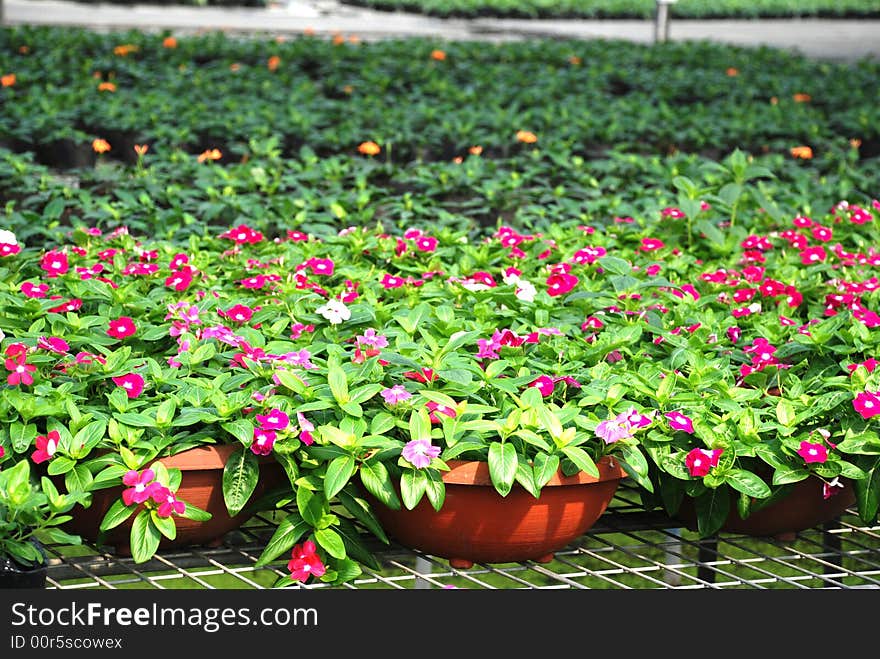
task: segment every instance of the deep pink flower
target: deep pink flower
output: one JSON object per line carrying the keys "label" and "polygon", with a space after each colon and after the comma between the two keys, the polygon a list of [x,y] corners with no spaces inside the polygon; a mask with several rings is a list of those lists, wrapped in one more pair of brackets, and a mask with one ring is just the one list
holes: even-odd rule
{"label": "deep pink flower", "polygon": [[797,452],[804,460],[806,464],[813,463],[823,463],[827,461],[828,455],[827,450],[823,444],[812,443],[805,440],[801,442],[800,447]]}
{"label": "deep pink flower", "polygon": [[540,375],[528,386],[537,388],[543,397],[547,397],[553,394],[555,381],[550,376],[544,375]]}
{"label": "deep pink flower", "polygon": [[415,242],[416,249],[423,252],[433,252],[436,248],[438,244],[437,238],[423,235],[417,238]]}
{"label": "deep pink flower", "polygon": [[278,408],[274,408],[264,415],[257,413],[256,418],[263,430],[283,430],[289,426],[289,416],[284,412]]}
{"label": "deep pink flower", "polygon": [[182,515],[185,511],[185,503],[177,499],[175,495],[167,488],[157,483],[158,487],[153,488],[151,495],[152,500],[158,505],[157,514],[160,517],[169,517],[173,514]]}
{"label": "deep pink flower", "polygon": [[860,366],[866,367],[865,368],[869,374],[874,371],[880,362],[873,358],[870,358],[862,362],[847,365],[847,370],[852,373]]}
{"label": "deep pink flower", "polygon": [[861,414],[863,418],[868,419],[880,414],[880,399],[877,392],[864,391],[857,394],[853,402],[854,409]]}
{"label": "deep pink flower", "polygon": [[130,487],[122,491],[122,499],[126,507],[134,503],[141,504],[151,497],[156,488],[162,487],[160,483],[154,481],[155,473],[152,469],[146,469],[141,473],[135,470],[129,470],[123,477],[123,484]]}
{"label": "deep pink flower", "polygon": [[122,339],[133,335],[136,331],[136,327],[131,317],[123,316],[109,322],[109,327],[106,333],[110,336],[118,339]]}
{"label": "deep pink flower", "polygon": [[43,255],[41,259],[41,268],[46,272],[48,277],[54,278],[66,273],[69,269],[69,265],[67,256],[64,252],[52,250]]}
{"label": "deep pink flower", "polygon": [[190,286],[193,280],[193,273],[188,269],[181,269],[180,271],[174,272],[165,279],[165,286],[177,291],[184,291]]}
{"label": "deep pink flower", "polygon": [[405,283],[405,280],[403,278],[395,276],[385,273],[380,283],[386,289],[390,289],[402,287]]}
{"label": "deep pink flower", "polygon": [[663,248],[665,245],[662,240],[654,238],[642,238],[640,247],[638,248],[642,251],[648,252],[657,250]]}
{"label": "deep pink flower", "polygon": [[433,458],[438,457],[441,451],[440,447],[432,445],[429,439],[410,440],[404,447],[402,451],[402,457],[408,462],[418,469],[422,469],[429,466]]}
{"label": "deep pink flower", "polygon": [[264,237],[262,233],[254,230],[243,224],[222,233],[219,237],[233,240],[237,245],[246,244],[254,244],[262,241]]}
{"label": "deep pink flower", "polygon": [[305,582],[311,576],[319,578],[325,574],[326,569],[316,551],[316,546],[313,541],[309,540],[301,544],[295,545],[291,553],[291,559],[287,565],[292,580]]}
{"label": "deep pink flower", "polygon": [[675,430],[680,430],[689,433],[694,433],[694,429],[692,421],[689,417],[678,411],[675,411],[664,414],[669,421],[670,427]]}
{"label": "deep pink flower", "polygon": [[435,412],[438,412],[454,419],[457,415],[456,411],[451,407],[436,403],[433,401],[426,402],[426,408],[429,412],[429,417],[433,425],[434,424],[440,424],[440,419],[436,416]]}
{"label": "deep pink flower", "polygon": [[131,373],[120,376],[112,377],[112,381],[118,386],[124,389],[129,399],[137,398],[143,391],[145,383],[144,379],[140,374],[134,373]]}
{"label": "deep pink flower", "polygon": [[320,259],[314,258],[309,260],[308,264],[310,267],[313,274],[320,275],[329,276],[333,274],[335,266],[334,262],[330,259]]}
{"label": "deep pink flower", "polygon": [[46,337],[42,336],[38,338],[37,345],[38,348],[59,354],[66,354],[70,348],[67,342],[58,337]]}
{"label": "deep pink flower", "polygon": [[278,434],[273,430],[255,428],[253,434],[253,439],[250,448],[253,453],[257,455],[269,455],[272,451]]}
{"label": "deep pink flower", "polygon": [[815,246],[811,247],[807,247],[800,252],[801,263],[804,265],[808,265],[825,261],[827,254],[825,250],[822,246]]}
{"label": "deep pink flower", "polygon": [[27,298],[44,298],[47,294],[49,290],[48,284],[44,283],[35,284],[31,282],[23,282],[20,286],[21,291]]}
{"label": "deep pink flower", "polygon": [[254,310],[247,306],[241,304],[237,304],[224,311],[221,310],[220,315],[234,322],[241,323],[247,322],[252,318]]}
{"label": "deep pink flower", "polygon": [[60,440],[60,436],[58,431],[53,430],[48,432],[46,436],[40,435],[37,436],[35,442],[36,450],[32,453],[31,457],[34,462],[38,464],[51,459],[57,450]]}
{"label": "deep pink flower", "polygon": [[26,364],[23,360],[11,359],[5,359],[5,367],[11,372],[7,377],[7,381],[10,386],[17,386],[22,384],[30,386],[33,382],[33,377],[31,374],[36,371],[36,366],[32,364]]}
{"label": "deep pink flower", "polygon": [[835,477],[831,482],[823,482],[823,499],[827,500],[836,495],[844,488],[844,485],[840,482],[838,477]]}
{"label": "deep pink flower", "polygon": [[547,291],[550,296],[557,296],[565,294],[569,292],[578,284],[579,280],[577,276],[569,274],[559,273],[554,273],[549,276],[546,282],[547,286]]}
{"label": "deep pink flower", "polygon": [[304,444],[309,445],[314,444],[314,439],[311,433],[314,432],[315,428],[313,424],[301,413],[297,411],[297,417],[300,430],[299,438]]}
{"label": "deep pink flower", "polygon": [[700,448],[694,448],[686,455],[685,464],[689,472],[692,477],[705,477],[713,467],[717,466],[723,449],[716,449],[708,450]]}

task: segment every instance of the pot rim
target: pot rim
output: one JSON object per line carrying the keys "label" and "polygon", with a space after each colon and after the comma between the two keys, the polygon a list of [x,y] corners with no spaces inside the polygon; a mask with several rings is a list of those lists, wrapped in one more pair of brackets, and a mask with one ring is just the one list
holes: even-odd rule
{"label": "pot rim", "polygon": [[[193,471],[217,469],[223,469],[230,456],[244,444],[238,443],[230,444],[217,444],[197,446],[169,456],[153,458],[149,463],[160,462],[166,467],[179,469],[183,471]],[[271,454],[267,456],[257,455],[259,463],[274,462],[274,458]]]}
{"label": "pot rim", "polygon": [[[599,472],[598,478],[581,471],[571,476],[565,476],[559,469],[544,487],[551,486],[565,486],[589,484],[622,479],[627,475],[620,464],[614,456],[605,455],[596,462]],[[445,484],[489,486],[493,486],[489,471],[488,463],[484,461],[448,460],[447,464],[451,467],[449,471],[442,472],[442,479]]]}

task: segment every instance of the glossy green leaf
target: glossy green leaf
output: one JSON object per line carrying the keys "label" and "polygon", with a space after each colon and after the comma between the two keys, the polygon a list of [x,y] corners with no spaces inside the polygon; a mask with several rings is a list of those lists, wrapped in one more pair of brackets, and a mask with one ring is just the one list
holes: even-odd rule
{"label": "glossy green leaf", "polygon": [[491,479],[494,487],[502,496],[506,496],[510,491],[515,480],[518,464],[516,448],[512,443],[493,442],[489,445],[488,458],[488,465]]}
{"label": "glossy green leaf", "polygon": [[224,467],[222,479],[223,495],[225,504],[230,515],[235,515],[242,510],[255,490],[259,477],[259,463],[257,457],[248,449],[240,447],[229,457]]}

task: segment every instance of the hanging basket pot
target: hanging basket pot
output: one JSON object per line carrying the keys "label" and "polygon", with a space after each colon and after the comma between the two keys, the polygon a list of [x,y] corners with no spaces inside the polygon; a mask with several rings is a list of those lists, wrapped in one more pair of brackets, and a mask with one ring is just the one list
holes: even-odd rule
{"label": "hanging basket pot", "polygon": [[449,460],[450,471],[443,473],[446,493],[442,508],[438,513],[425,498],[412,510],[392,510],[368,494],[373,510],[387,534],[406,547],[448,559],[453,567],[470,568],[475,563],[504,563],[528,560],[547,562],[553,559],[553,554],[586,532],[604,512],[611,501],[625,473],[616,460],[606,455],[596,463],[601,475],[597,478],[582,472],[572,476],[564,476],[560,471],[543,487],[539,499],[517,484],[504,498],[493,488],[487,462]]}
{"label": "hanging basket pot", "polygon": [[[210,513],[212,517],[206,521],[196,521],[175,515],[176,536],[174,540],[162,537],[160,548],[165,549],[201,545],[216,546],[221,543],[225,534],[241,526],[252,516],[244,511],[232,516],[228,512],[223,495],[223,471],[227,460],[241,445],[228,444],[192,448],[160,460],[168,468],[181,469],[181,482],[176,494],[177,498]],[[130,531],[137,512],[121,524],[100,535],[99,528],[110,506],[122,496],[123,486],[94,491],[91,505],[87,508],[76,507],[72,512],[74,518],[63,527],[66,531],[82,536],[83,540],[112,546],[118,555],[130,556]],[[270,456],[259,456],[260,466],[259,480],[251,498],[251,502],[288,480],[281,465]]]}
{"label": "hanging basket pot", "polygon": [[[744,519],[739,514],[734,503],[725,522],[721,528],[722,532],[735,533],[757,537],[772,537],[782,540],[791,540],[798,532],[815,527],[838,518],[851,506],[855,504],[856,498],[851,482],[842,479],[843,488],[827,500],[823,496],[823,480],[812,476],[794,484],[786,495],[764,507],[756,510]],[[692,500],[685,498],[676,517],[694,531],[697,527],[696,515]]]}

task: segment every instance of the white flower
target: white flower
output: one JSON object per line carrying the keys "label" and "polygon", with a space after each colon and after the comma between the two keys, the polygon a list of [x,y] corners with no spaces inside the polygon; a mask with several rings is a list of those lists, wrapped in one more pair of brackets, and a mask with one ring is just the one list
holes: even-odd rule
{"label": "white flower", "polygon": [[327,303],[318,308],[316,312],[328,320],[333,324],[339,324],[351,317],[351,312],[347,306],[341,301],[337,299],[329,299]]}
{"label": "white flower", "polygon": [[0,229],[0,244],[17,245],[18,243],[15,235],[11,231],[5,230]]}
{"label": "white flower", "polygon": [[522,301],[533,302],[537,292],[536,288],[530,281],[519,279],[516,285],[515,292],[515,296]]}
{"label": "white flower", "polygon": [[0,341],[3,341],[6,337],[5,333],[1,330],[0,331]]}
{"label": "white flower", "polygon": [[511,273],[503,275],[503,280],[505,284],[512,285],[517,284],[520,280],[519,275]]}

